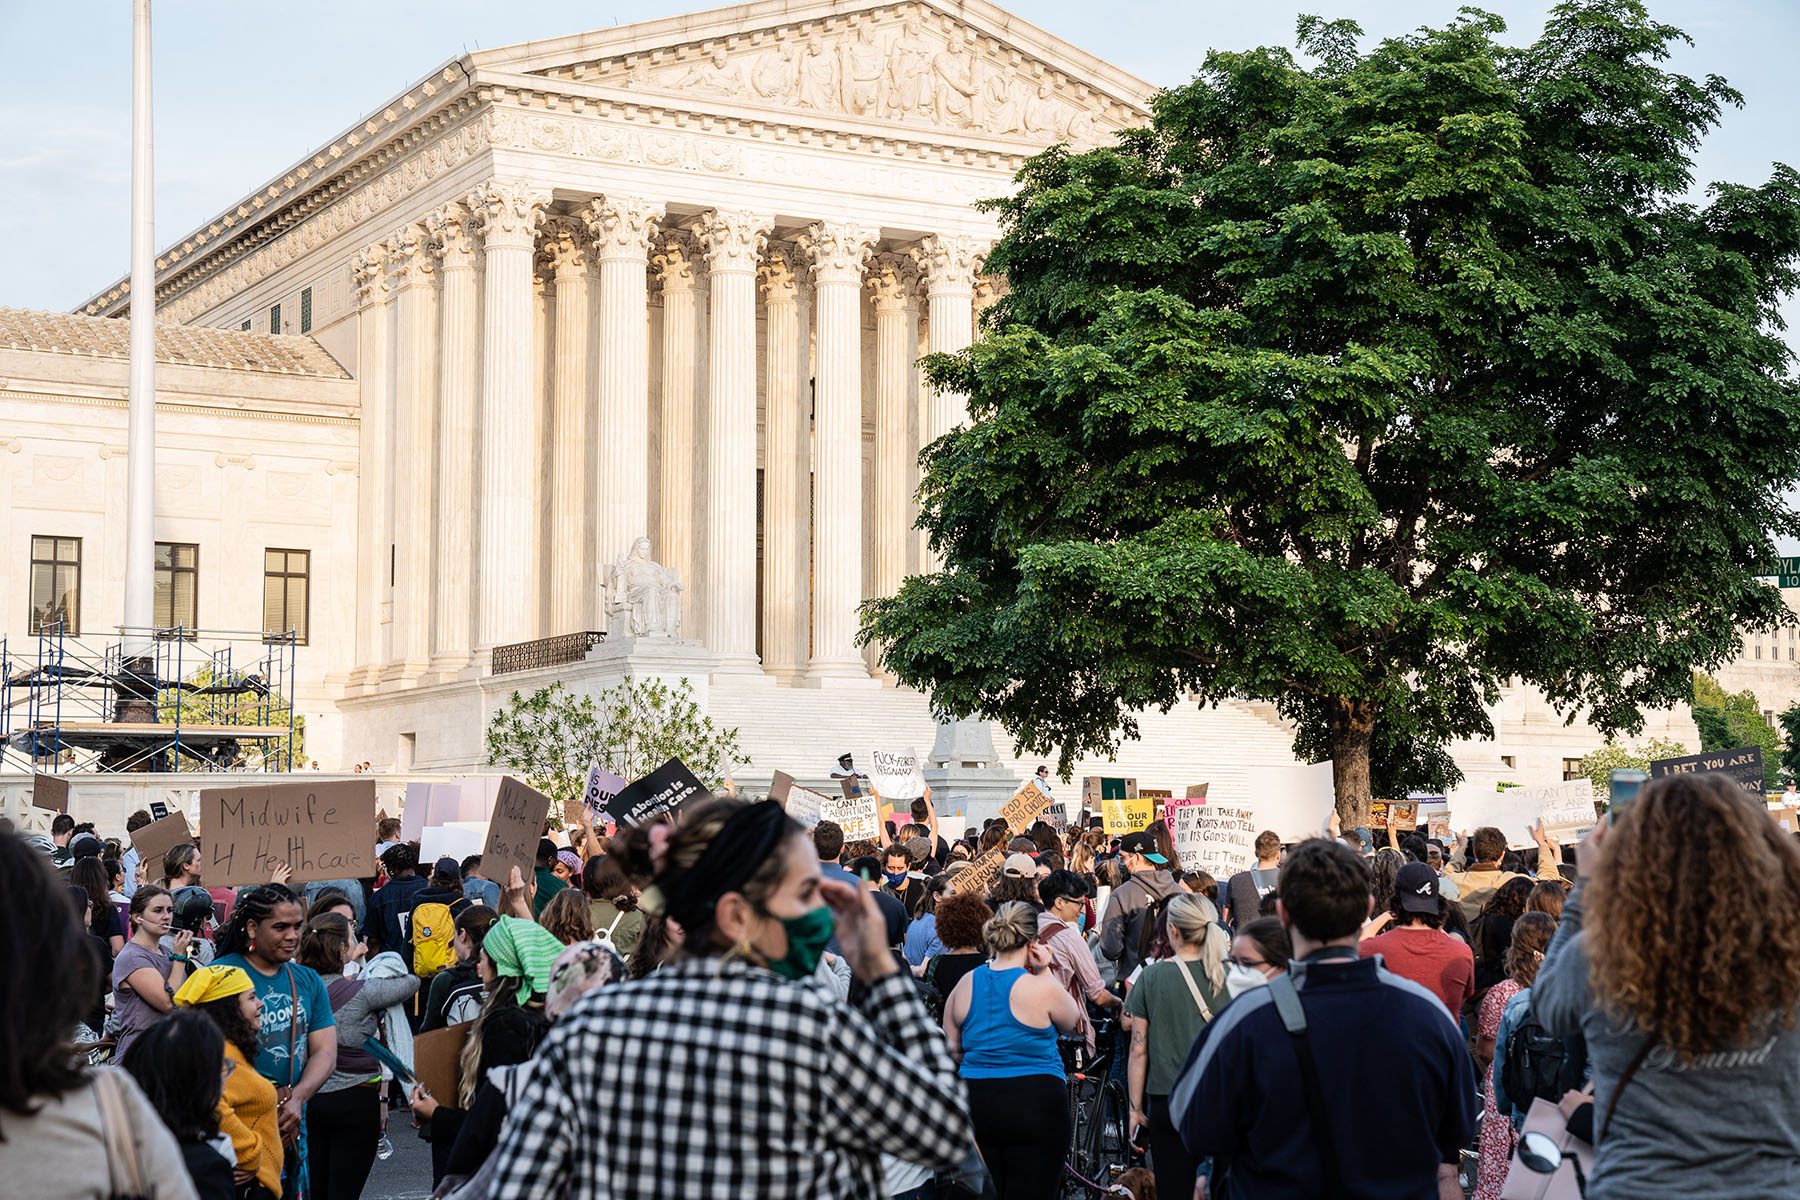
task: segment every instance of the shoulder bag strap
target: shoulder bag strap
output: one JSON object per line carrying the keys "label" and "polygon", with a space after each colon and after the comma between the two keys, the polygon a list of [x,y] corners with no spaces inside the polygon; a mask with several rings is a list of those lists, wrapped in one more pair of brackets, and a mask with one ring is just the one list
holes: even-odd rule
{"label": "shoulder bag strap", "polygon": [[287,1067],[290,1088],[296,1085],[299,1079],[295,1078],[294,1059],[295,1043],[300,1012],[291,961],[283,966],[290,995],[290,1020],[289,1025]]}
{"label": "shoulder bag strap", "polygon": [[1177,958],[1173,962],[1178,972],[1186,985],[1194,1003],[1205,1021],[1210,1021],[1212,1017],[1210,1010],[1205,1002],[1200,990],[1185,962]]}
{"label": "shoulder bag strap", "polygon": [[120,1084],[110,1069],[100,1069],[94,1073],[92,1087],[99,1112],[107,1157],[111,1191],[114,1197],[142,1198],[150,1196],[131,1125],[120,1091]]}
{"label": "shoulder bag strap", "polygon": [[613,933],[622,920],[625,914],[625,910],[616,910],[616,915],[605,931],[607,940],[611,941]]}
{"label": "shoulder bag strap", "polygon": [[1620,1097],[1644,1061],[1651,1046],[1650,1040],[1646,1039],[1640,1046],[1612,1091],[1597,1136],[1597,1141],[1603,1141],[1609,1128]]}
{"label": "shoulder bag strap", "polygon": [[1334,1200],[1342,1195],[1341,1175],[1316,1062],[1309,1042],[1305,1013],[1291,975],[1284,973],[1271,979],[1268,984],[1272,999],[1290,1036],[1298,1062],[1307,1105],[1326,1186],[1326,1198]]}

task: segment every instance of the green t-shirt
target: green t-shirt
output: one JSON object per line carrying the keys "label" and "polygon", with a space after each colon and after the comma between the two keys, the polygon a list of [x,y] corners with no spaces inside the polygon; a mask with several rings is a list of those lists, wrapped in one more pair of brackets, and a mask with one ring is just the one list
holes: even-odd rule
{"label": "green t-shirt", "polygon": [[570,885],[558,878],[550,868],[538,867],[535,869],[536,891],[533,903],[534,917],[541,915],[544,908],[554,896]]}
{"label": "green t-shirt", "polygon": [[[1172,1090],[1191,1047],[1207,1021],[1224,1007],[1230,996],[1213,986],[1201,961],[1186,962],[1170,959],[1148,965],[1128,994],[1123,1010],[1132,1017],[1148,1019],[1148,1059],[1145,1086],[1145,1096],[1167,1096]],[[1176,973],[1185,967],[1207,1005],[1208,1015],[1203,1018],[1187,986]]]}

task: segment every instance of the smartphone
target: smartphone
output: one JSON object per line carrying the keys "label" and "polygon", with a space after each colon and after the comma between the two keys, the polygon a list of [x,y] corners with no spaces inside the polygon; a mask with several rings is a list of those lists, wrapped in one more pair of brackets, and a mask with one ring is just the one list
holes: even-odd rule
{"label": "smartphone", "polygon": [[1612,770],[1610,774],[1608,814],[1609,822],[1616,821],[1617,815],[1634,800],[1649,777],[1647,773],[1640,769],[1621,768]]}

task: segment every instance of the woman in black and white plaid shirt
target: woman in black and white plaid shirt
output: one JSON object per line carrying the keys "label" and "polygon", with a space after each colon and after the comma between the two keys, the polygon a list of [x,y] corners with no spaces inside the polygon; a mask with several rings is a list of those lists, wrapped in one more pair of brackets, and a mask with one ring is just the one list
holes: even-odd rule
{"label": "woman in black and white plaid shirt", "polygon": [[[821,880],[812,840],[775,804],[716,800],[688,806],[680,825],[635,830],[617,846],[629,873],[654,880],[642,899],[685,929],[682,956],[640,981],[589,993],[555,1025],[537,1053],[531,1081],[512,1109],[501,1141],[492,1195],[500,1200],[563,1196],[632,1200],[829,1200],[879,1197],[881,1152],[928,1166],[955,1166],[973,1143],[966,1096],[942,1037],[886,943],[884,922],[870,894],[844,882]],[[843,1004],[808,982],[834,929],[843,955],[864,987],[854,1005]]]}

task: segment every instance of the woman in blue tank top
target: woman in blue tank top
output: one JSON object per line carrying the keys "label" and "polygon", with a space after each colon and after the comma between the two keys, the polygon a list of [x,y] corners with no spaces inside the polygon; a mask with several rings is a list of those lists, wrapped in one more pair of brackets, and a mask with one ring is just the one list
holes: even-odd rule
{"label": "woman in blue tank top", "polygon": [[944,1028],[951,1054],[959,1063],[959,1074],[967,1083],[976,1141],[994,1182],[998,1200],[1045,1200],[1058,1194],[1071,1134],[1063,1068],[1057,1045],[1057,1032],[1073,1033],[1078,1027],[1079,1013],[1069,992],[1048,972],[1050,953],[1037,942],[1037,914],[1029,904],[1017,901],[1002,904],[982,929],[990,960],[960,980],[944,1005]]}

